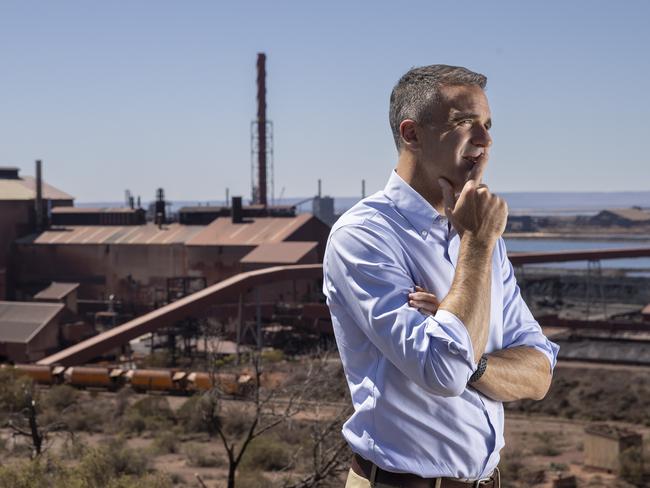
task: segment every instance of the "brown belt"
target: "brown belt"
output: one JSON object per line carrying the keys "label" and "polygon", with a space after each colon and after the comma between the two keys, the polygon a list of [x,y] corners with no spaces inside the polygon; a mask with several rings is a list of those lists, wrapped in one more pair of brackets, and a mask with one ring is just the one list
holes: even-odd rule
{"label": "brown belt", "polygon": [[[383,470],[355,453],[351,465],[352,471],[358,475],[370,480],[372,476],[373,466],[375,469],[375,475],[374,480],[375,484],[381,484],[401,488],[473,488],[477,487],[484,488],[499,488],[500,481],[497,469],[494,476],[484,481],[477,480],[477,481],[468,482],[447,478],[440,478],[440,483],[436,484],[438,478],[423,478],[413,474],[405,473],[396,473]],[[495,475],[497,481],[495,484]]]}

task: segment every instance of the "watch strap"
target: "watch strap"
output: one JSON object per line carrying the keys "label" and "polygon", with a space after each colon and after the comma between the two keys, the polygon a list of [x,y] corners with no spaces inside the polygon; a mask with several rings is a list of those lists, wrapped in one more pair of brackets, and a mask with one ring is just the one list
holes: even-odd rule
{"label": "watch strap", "polygon": [[470,378],[468,384],[474,383],[480,379],[483,375],[486,369],[487,365],[487,355],[482,355],[479,361],[477,368]]}

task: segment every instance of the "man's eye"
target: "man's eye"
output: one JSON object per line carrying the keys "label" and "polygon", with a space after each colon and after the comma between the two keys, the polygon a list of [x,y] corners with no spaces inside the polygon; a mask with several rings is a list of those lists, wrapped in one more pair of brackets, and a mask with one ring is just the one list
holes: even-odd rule
{"label": "man's eye", "polygon": [[463,125],[468,126],[466,125],[470,125],[474,122],[470,119],[465,119],[461,121],[460,120],[459,125]]}

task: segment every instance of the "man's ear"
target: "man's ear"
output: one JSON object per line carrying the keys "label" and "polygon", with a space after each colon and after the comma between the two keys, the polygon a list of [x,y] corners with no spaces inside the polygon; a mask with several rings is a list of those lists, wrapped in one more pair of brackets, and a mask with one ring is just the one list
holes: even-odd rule
{"label": "man's ear", "polygon": [[417,150],[419,147],[419,140],[417,132],[417,123],[410,119],[406,119],[401,122],[399,127],[402,146],[410,148],[412,150]]}

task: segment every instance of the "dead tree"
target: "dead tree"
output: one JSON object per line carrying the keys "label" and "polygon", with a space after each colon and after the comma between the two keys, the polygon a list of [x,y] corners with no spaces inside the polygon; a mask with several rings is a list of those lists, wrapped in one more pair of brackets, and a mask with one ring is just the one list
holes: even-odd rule
{"label": "dead tree", "polygon": [[305,394],[308,389],[308,381],[312,376],[311,370],[305,381],[300,384],[281,390],[284,394],[281,403],[282,407],[278,409],[278,399],[281,389],[273,389],[263,390],[262,385],[262,371],[261,358],[258,351],[251,354],[251,365],[253,369],[253,378],[250,395],[248,401],[253,412],[248,425],[242,437],[228,434],[225,429],[221,418],[223,394],[215,381],[215,387],[205,394],[208,401],[204,403],[203,408],[204,421],[215,436],[219,438],[226,452],[228,460],[228,488],[235,488],[236,472],[247,449],[253,440],[283,423],[304,409]]}
{"label": "dead tree", "polygon": [[66,425],[62,422],[54,422],[44,426],[39,424],[39,416],[38,401],[34,395],[33,385],[28,385],[24,391],[24,397],[23,408],[17,412],[10,414],[7,422],[7,426],[12,432],[12,437],[25,437],[31,440],[32,452],[31,457],[35,458],[39,456],[46,450],[47,442],[50,432],[58,430]]}
{"label": "dead tree", "polygon": [[58,430],[66,426],[63,422],[57,421],[42,425],[39,418],[40,410],[40,401],[38,393],[30,379],[16,374],[12,371],[3,371],[0,375],[0,425],[10,429],[13,438],[22,437],[28,438],[31,445],[31,458],[39,457],[47,449],[47,443],[50,432]]}
{"label": "dead tree", "polygon": [[[353,409],[348,403],[345,407],[341,408],[335,416],[325,423],[316,422],[311,429],[312,448],[311,457],[312,461],[309,474],[297,481],[284,483],[284,488],[313,488],[318,486],[325,480],[348,468],[350,459],[348,446],[340,433],[341,426]],[[298,450],[294,455],[294,459],[300,454],[302,450]]]}

